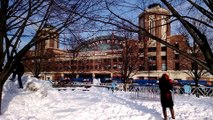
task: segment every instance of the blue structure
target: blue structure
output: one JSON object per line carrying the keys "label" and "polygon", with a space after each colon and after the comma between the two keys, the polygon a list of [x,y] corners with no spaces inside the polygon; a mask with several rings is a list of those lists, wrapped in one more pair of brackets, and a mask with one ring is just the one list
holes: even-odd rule
{"label": "blue structure", "polygon": [[[133,85],[134,83],[140,86],[153,86],[158,85],[158,80],[154,80],[142,79],[137,79],[133,80]],[[177,80],[179,85],[183,85],[181,86],[186,85],[195,85],[195,81],[193,80]],[[201,85],[208,86],[207,81],[205,80],[199,80],[198,84]]]}
{"label": "blue structure", "polygon": [[72,82],[89,82],[93,83],[93,78],[74,78],[73,77]]}
{"label": "blue structure", "polygon": [[[158,80],[154,80],[142,79],[136,79],[132,80],[133,85],[136,86],[158,86]],[[117,83],[124,83],[122,79],[120,78],[100,78],[100,82],[103,83],[112,83],[114,81]],[[187,85],[195,85],[195,81],[193,80],[177,80],[178,84],[182,86]],[[70,81],[75,82],[89,82],[93,83],[93,78],[74,78]],[[198,84],[201,85],[208,86],[210,85],[208,85],[206,80],[199,80]]]}
{"label": "blue structure", "polygon": [[[182,85],[188,85],[186,84],[191,85],[195,85],[195,81],[193,80],[178,80],[178,83]],[[207,81],[205,80],[199,80],[198,84],[201,85],[208,86]]]}
{"label": "blue structure", "polygon": [[110,82],[115,81],[117,83],[123,83],[122,79],[118,78],[101,78],[100,81],[101,79],[101,83],[112,83]]}
{"label": "blue structure", "polygon": [[133,85],[135,83],[139,85],[140,86],[153,86],[158,85],[157,80],[153,80],[141,79],[136,79],[134,80],[133,81]]}

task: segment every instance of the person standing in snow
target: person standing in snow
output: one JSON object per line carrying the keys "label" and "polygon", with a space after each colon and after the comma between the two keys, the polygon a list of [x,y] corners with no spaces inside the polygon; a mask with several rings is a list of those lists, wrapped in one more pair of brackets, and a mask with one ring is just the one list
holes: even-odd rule
{"label": "person standing in snow", "polygon": [[175,119],[173,106],[174,106],[173,100],[172,98],[172,94],[171,92],[173,88],[172,83],[172,81],[166,73],[165,72],[159,80],[160,95],[161,97],[161,102],[164,118],[164,120],[167,120],[167,113],[166,108],[169,108],[171,113],[172,118]]}
{"label": "person standing in snow", "polygon": [[191,86],[188,84],[187,84],[183,86],[184,90],[184,93],[190,95],[191,93]]}
{"label": "person standing in snow", "polygon": [[114,92],[116,88],[117,85],[114,80],[111,84],[111,88],[112,92]]}
{"label": "person standing in snow", "polygon": [[19,88],[23,88],[22,80],[21,79],[24,73],[24,66],[22,62],[21,64],[20,60],[15,67],[14,72],[13,70],[13,74],[11,80],[14,81],[15,81],[16,74],[17,76],[18,74],[18,80]]}

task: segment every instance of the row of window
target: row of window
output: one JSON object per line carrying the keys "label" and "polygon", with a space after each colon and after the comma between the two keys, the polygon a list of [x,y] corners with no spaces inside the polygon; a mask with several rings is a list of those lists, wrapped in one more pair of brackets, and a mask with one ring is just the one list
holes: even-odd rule
{"label": "row of window", "polygon": [[[148,59],[150,61],[156,61],[156,59],[157,61],[156,56],[149,56]],[[179,54],[175,54],[175,55],[174,59],[177,60],[179,59]],[[161,56],[161,59],[166,61],[167,60],[167,56]],[[142,58],[141,59],[142,61]]]}
{"label": "row of window", "polygon": [[103,65],[105,66],[101,65],[93,65],[95,66],[90,65],[82,66],[84,65],[80,66],[56,66],[56,70],[61,71],[66,70],[64,71],[68,71],[71,70],[69,71],[76,70],[93,70],[91,69],[100,70],[111,70],[112,69],[117,70],[122,68],[122,66],[120,65],[112,65],[114,66],[108,65]]}
{"label": "row of window", "polygon": [[[148,52],[156,52],[157,50],[157,48],[155,47],[149,47],[148,50]],[[167,47],[163,46],[165,47],[161,47],[161,51],[167,51]],[[140,53],[143,53],[144,51],[143,47],[142,49],[141,47],[139,50]],[[179,44],[177,43],[176,42],[175,47],[179,49]]]}
{"label": "row of window", "polygon": [[[80,66],[76,67],[78,66],[60,66],[56,67],[56,70],[62,71],[63,70],[69,71],[70,70],[93,70],[91,69],[100,70],[112,70],[110,69],[118,70],[122,68],[122,65],[118,65],[116,64],[112,66],[110,65],[97,65],[91,66],[93,65]],[[148,66],[148,70],[150,71],[157,70],[157,65],[155,64],[151,64]],[[176,67],[173,69],[177,70],[180,70],[180,64],[177,62],[176,62],[174,67]],[[164,71],[168,70],[167,69],[167,65],[164,63],[163,62],[161,70]],[[145,69],[144,65],[140,65],[138,69],[140,71],[144,71]],[[130,69],[132,69],[131,65],[129,68]]]}
{"label": "row of window", "polygon": [[[157,68],[156,64],[151,64],[148,66],[148,70],[152,71],[153,70],[157,70]],[[163,62],[161,70],[163,71],[167,71],[167,65],[164,63]],[[175,70],[180,70],[180,64],[178,62],[174,64],[176,65],[174,66],[175,68]],[[140,65],[139,67],[139,71],[141,71],[145,70],[145,69],[144,65]]]}
{"label": "row of window", "polygon": [[[157,52],[156,47],[149,47],[148,50],[148,52],[156,52],[156,50]],[[161,51],[167,51],[167,47],[161,47]],[[142,48],[140,48],[139,51],[140,53],[144,53],[144,49]]]}
{"label": "row of window", "polygon": [[83,60],[72,60],[68,61],[70,60],[64,61],[57,61],[56,64],[74,64],[81,63],[79,64],[84,63],[94,63],[92,62],[99,63],[103,62],[106,63],[110,63],[111,61],[116,62],[122,62],[122,58],[114,58],[112,59],[98,59],[94,60],[90,59],[86,60],[82,59]]}
{"label": "row of window", "polygon": [[[93,59],[83,60],[85,59],[80,60],[76,61],[78,60],[63,61],[57,61],[56,64],[72,64],[81,63],[79,64],[84,63],[93,63],[94,62],[99,63],[103,62],[106,63],[110,63],[111,61],[116,62],[122,62],[122,58],[118,57],[120,58],[106,59],[101,59],[91,60]],[[157,60],[156,56],[149,56],[148,59],[150,61],[156,61]],[[174,59],[178,60],[179,58],[179,54],[175,54]],[[167,60],[167,56],[161,56],[162,61],[163,60]],[[140,60],[144,60],[144,57],[140,57]]]}

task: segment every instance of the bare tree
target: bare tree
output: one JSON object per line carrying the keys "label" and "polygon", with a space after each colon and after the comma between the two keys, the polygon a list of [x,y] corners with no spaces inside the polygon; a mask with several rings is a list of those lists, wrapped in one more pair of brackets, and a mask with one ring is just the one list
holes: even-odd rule
{"label": "bare tree", "polygon": [[212,74],[213,74],[213,65],[212,58],[213,60],[213,55],[212,51],[208,42],[208,35],[197,27],[194,23],[193,25],[193,21],[199,22],[199,23],[204,25],[210,29],[212,32],[213,25],[212,27],[213,13],[212,15],[213,9],[213,2],[210,0],[204,0],[204,4],[200,4],[200,1],[196,2],[198,1],[187,0],[187,2],[193,7],[191,8],[196,8],[194,9],[202,14],[203,15],[199,17],[204,17],[209,20],[207,21],[203,21],[192,16],[185,16],[180,14],[182,13],[178,13],[178,12],[171,3],[170,3],[166,0],[162,0],[162,1],[167,7],[171,12],[174,17],[182,24],[191,36],[197,45],[199,46],[202,53],[204,55],[205,61],[202,61],[193,56],[191,57],[195,58],[191,60],[195,61],[198,64],[204,68]]}
{"label": "bare tree", "polygon": [[51,67],[54,67],[53,63],[53,59],[51,59],[56,57],[56,55],[53,51],[52,49],[46,49],[48,50],[44,50],[46,51],[41,53],[43,54],[38,55],[38,51],[34,50],[29,50],[26,54],[22,59],[22,60],[24,63],[25,71],[30,72],[31,72],[34,77],[39,78],[41,73],[50,72],[52,72],[49,70],[54,69]]}
{"label": "bare tree", "polygon": [[124,83],[124,90],[127,90],[127,84],[130,84],[131,82],[130,78],[135,74],[138,72],[141,61],[140,63],[140,55],[138,47],[139,45],[139,41],[133,39],[133,34],[129,32],[123,32],[124,36],[125,36],[123,41],[122,43],[121,60],[121,67],[119,71],[122,77],[122,79]]}
{"label": "bare tree", "polygon": [[[177,48],[166,41],[150,33],[147,29],[140,26],[132,20],[132,17],[130,17],[124,16],[135,12],[132,11],[138,12],[138,10],[145,10],[145,8],[141,8],[141,6],[144,7],[144,5],[138,5],[137,3],[142,3],[146,4],[148,3],[143,0],[139,0],[134,4],[125,0],[115,1],[110,1],[103,0],[103,3],[101,4],[105,10],[105,14],[101,16],[95,15],[94,14],[95,17],[79,14],[81,16],[88,19],[105,24],[109,24],[128,31],[131,32],[142,34],[156,41],[161,43],[174,50],[178,52],[182,55],[191,60],[192,60],[201,66],[206,70],[212,74],[213,74],[213,61],[212,63],[213,55],[212,50],[209,45],[210,40],[207,33],[204,33],[193,24],[193,20],[194,21],[198,22],[203,25],[209,28],[207,29],[212,32],[212,27],[213,29],[212,22],[213,15],[212,12],[212,1],[210,0],[204,0],[204,2],[199,1],[201,0],[195,1],[189,0],[185,3],[184,1],[173,1],[161,0],[161,3],[165,5],[169,10],[172,13],[165,18],[166,19],[171,18],[170,22],[169,22],[165,24],[170,24],[176,22],[176,23],[180,23],[192,37],[193,39],[200,48],[204,56],[205,60],[201,60]],[[206,21],[201,20],[196,18],[193,13],[193,11],[196,11],[200,16],[201,17],[206,19]],[[185,10],[186,11],[182,15],[182,11],[177,9],[181,6],[189,6],[194,9],[193,10],[188,8],[189,7],[181,8]],[[134,27],[131,27],[127,26],[126,23],[127,23]],[[161,27],[162,25],[158,26],[154,26],[157,27]],[[127,11],[124,11],[126,7]],[[152,14],[156,14],[158,13],[154,13]]]}
{"label": "bare tree", "polygon": [[[185,59],[186,62],[183,63],[187,70],[185,73],[189,75],[194,81],[195,82],[195,86],[196,88],[199,87],[199,80],[208,73],[203,67],[199,66],[196,62]],[[200,59],[204,59],[204,57],[201,53],[201,51],[198,46],[199,45],[194,44],[196,43],[194,41],[193,44],[190,46],[189,47],[188,51],[185,52],[187,52],[193,56],[198,58]],[[198,97],[199,97],[198,90],[199,89],[195,89],[197,90],[196,95]]]}
{"label": "bare tree", "polygon": [[[208,73],[204,68],[194,61],[189,60],[186,58],[184,58],[185,63],[184,61],[183,64],[185,65],[183,65],[187,71],[185,73],[189,75],[195,82],[195,87],[199,87],[199,80]],[[192,55],[192,56],[204,61],[204,55],[203,55],[201,50],[197,43],[193,40],[189,33],[187,33],[186,29],[185,29],[182,27],[178,27],[180,34],[181,34],[187,38],[188,46],[188,47],[185,52],[186,52]],[[201,23],[196,21],[192,21],[193,25],[197,27],[201,32],[207,34],[209,32],[207,27],[202,24]],[[211,47],[211,32],[208,37],[209,39],[209,44]],[[201,19],[203,18],[196,18],[203,21],[207,22],[209,21],[203,20]],[[197,93],[196,91],[196,96],[199,97],[198,91]]]}
{"label": "bare tree", "polygon": [[[77,28],[77,26],[83,25],[89,22],[87,20],[83,20],[82,16],[75,14],[78,12],[85,15],[93,11],[93,6],[97,3],[92,3],[88,0],[87,2],[82,0],[70,1],[46,0],[0,0],[0,20],[1,18],[0,25],[0,71],[0,99],[2,95],[3,86],[8,77],[9,77],[17,62],[23,60],[23,58],[29,49],[35,45],[47,39],[43,38],[38,40],[37,39],[39,35],[39,31],[42,30],[45,24],[50,24],[57,27],[59,33],[63,33],[67,30],[75,31]],[[75,27],[76,29],[70,29]],[[0,102],[1,103],[1,98]]]}

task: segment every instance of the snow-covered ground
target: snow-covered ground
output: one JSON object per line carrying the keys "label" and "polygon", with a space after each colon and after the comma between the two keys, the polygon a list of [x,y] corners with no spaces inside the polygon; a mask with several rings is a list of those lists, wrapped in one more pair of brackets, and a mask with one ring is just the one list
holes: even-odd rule
{"label": "snow-covered ground", "polygon": [[[15,83],[8,80],[5,84],[4,88],[3,101],[2,107],[3,115],[0,116],[0,120],[162,120],[163,118],[159,97],[153,97],[143,96],[139,98],[135,98],[134,95],[130,94],[129,92],[117,91],[113,93],[104,88],[92,87],[88,89],[90,91],[85,91],[81,88],[77,88],[74,90],[70,89],[58,91],[57,89],[52,88],[50,82],[44,81],[39,80],[25,76],[23,79],[25,82],[25,87],[28,82],[33,81],[39,90],[34,92],[27,89],[18,89],[17,80]],[[213,97],[203,97],[197,98],[191,95],[190,96],[182,95],[175,95],[175,104],[174,108],[176,116],[176,120],[213,120]],[[168,116],[171,117],[169,111],[168,112]]]}

